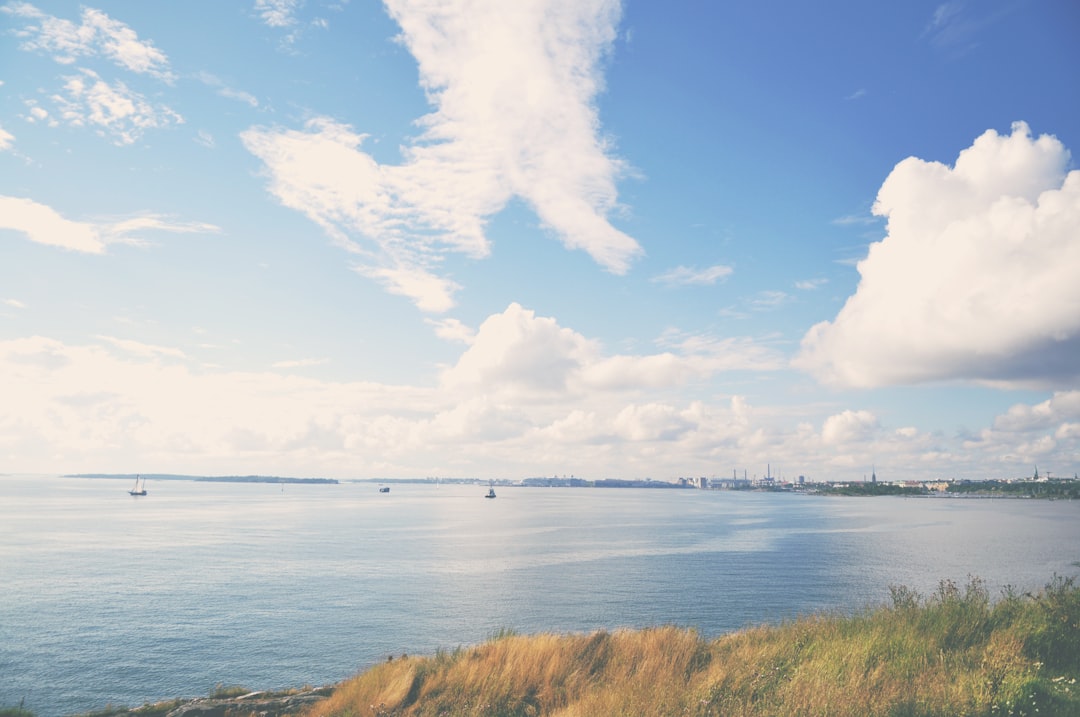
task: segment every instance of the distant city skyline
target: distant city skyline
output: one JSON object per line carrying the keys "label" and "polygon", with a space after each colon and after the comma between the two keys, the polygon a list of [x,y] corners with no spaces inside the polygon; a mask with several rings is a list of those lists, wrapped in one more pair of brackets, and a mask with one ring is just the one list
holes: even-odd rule
{"label": "distant city skyline", "polygon": [[256,474],[338,478],[425,477],[521,478],[540,475],[667,480],[773,466],[818,480],[1014,478],[1042,470],[1069,477],[1080,467],[1080,290],[1080,94],[1070,90],[1079,58],[1080,7],[1068,0],[708,6],[609,0],[450,3],[437,8],[414,0],[89,3],[0,1],[0,425],[0,473]]}

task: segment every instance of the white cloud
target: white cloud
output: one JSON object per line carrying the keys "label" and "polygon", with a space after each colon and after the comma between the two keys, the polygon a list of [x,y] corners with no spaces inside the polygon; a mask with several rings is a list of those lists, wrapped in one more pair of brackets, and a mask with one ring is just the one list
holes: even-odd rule
{"label": "white cloud", "polygon": [[104,11],[83,7],[80,24],[44,13],[29,3],[15,2],[0,8],[5,13],[37,23],[18,30],[16,34],[23,39],[22,49],[29,51],[41,51],[52,55],[54,60],[61,64],[72,64],[82,57],[102,56],[119,66],[134,73],[151,75],[170,83],[175,79],[169,68],[168,57],[149,41],[140,40],[135,32],[125,24],[111,18]]}
{"label": "white cloud", "polygon": [[221,230],[215,225],[199,222],[178,222],[164,216],[150,213],[145,213],[125,219],[109,222],[103,222],[100,226],[101,233],[111,242],[142,243],[134,235],[145,232],[162,231],[177,234],[204,233],[216,233]]}
{"label": "white cloud", "polygon": [[1018,404],[1011,407],[1006,413],[995,418],[992,426],[996,431],[1019,433],[1052,428],[1066,421],[1080,420],[1080,391],[1075,390],[1055,393],[1050,399],[1033,406]]}
{"label": "white cloud", "polygon": [[462,323],[459,319],[452,318],[440,319],[442,320],[425,319],[425,323],[435,327],[435,334],[444,340],[461,343],[468,345],[472,343],[476,334],[475,330]]}
{"label": "white cloud", "polygon": [[128,353],[142,357],[166,357],[182,359],[186,358],[184,353],[178,349],[147,344],[138,341],[103,335],[97,335],[96,338]]}
{"label": "white cloud", "polygon": [[14,142],[14,136],[0,127],[0,152],[5,151],[11,148]]}
{"label": "white cloud", "polygon": [[869,225],[877,223],[881,219],[868,214],[849,214],[833,219],[831,223],[840,226]]}
{"label": "white cloud", "polygon": [[230,99],[242,102],[256,109],[259,105],[258,99],[251,93],[233,88],[227,85],[222,79],[211,73],[203,71],[197,74],[198,79],[208,86],[214,88],[218,95]]}
{"label": "white cloud", "polygon": [[[440,385],[412,386],[317,380],[291,374],[292,362],[284,362],[282,371],[232,372],[194,363],[183,349],[102,335],[80,346],[37,336],[0,342],[0,438],[9,470],[120,470],[133,464],[166,466],[177,472],[216,474],[233,471],[348,477],[447,475],[521,477],[554,471],[588,477],[634,476],[667,479],[682,475],[764,474],[768,461],[775,475],[858,480],[876,464],[879,478],[987,477],[985,466],[999,465],[1003,476],[1029,475],[1033,456],[1042,470],[1055,470],[1080,448],[1077,396],[1058,394],[1051,401],[1053,421],[1036,420],[1019,430],[986,429],[978,438],[963,443],[909,428],[888,429],[868,410],[841,410],[817,419],[776,406],[753,406],[741,395],[680,397],[692,373],[647,385],[593,384],[582,376],[608,360],[595,342],[513,305],[487,321]],[[622,365],[650,366],[651,356],[620,357]],[[1033,406],[1026,409],[1042,415],[1049,409]]]}
{"label": "white cloud", "polygon": [[65,219],[48,206],[23,198],[0,196],[0,229],[11,229],[25,234],[31,241],[86,253],[103,253],[106,248],[99,229],[93,225]]}
{"label": "white cloud", "polygon": [[296,24],[295,14],[303,4],[301,0],[256,0],[254,8],[264,23],[271,27],[288,27]]}
{"label": "white cloud", "polygon": [[70,125],[76,127],[95,126],[102,135],[111,135],[117,145],[130,145],[137,141],[146,130],[161,128],[183,123],[183,117],[165,105],[152,106],[140,93],[131,90],[122,82],[111,85],[103,80],[93,71],[84,69],[80,75],[66,76],[63,95],[58,94],[51,97],[58,107],[61,118]]}
{"label": "white cloud", "polygon": [[613,427],[617,435],[628,441],[668,441],[676,439],[691,429],[694,423],[675,407],[665,403],[650,403],[643,405],[629,405],[616,415],[613,422]]}
{"label": "white cloud", "polygon": [[785,292],[774,290],[765,290],[757,293],[748,300],[748,305],[751,309],[759,311],[765,311],[774,310],[791,301],[793,297]]}
{"label": "white cloud", "polygon": [[6,305],[18,309],[22,309],[26,308],[26,304],[21,301],[13,298],[9,298],[2,301]]}
{"label": "white cloud", "polygon": [[322,359],[309,358],[307,359],[289,360],[279,361],[272,364],[273,368],[285,369],[298,368],[303,368],[327,364],[329,360],[324,358]]}
{"label": "white cloud", "polygon": [[961,153],[953,167],[909,157],[897,165],[883,184],[874,207],[875,213],[888,219],[886,239],[872,245],[866,258],[857,265],[862,281],[834,320],[816,325],[805,335],[796,365],[831,383],[862,387],[959,379],[1013,385],[1068,385],[1080,378],[1080,287],[1075,270],[1080,264],[1080,244],[1075,239],[1080,220],[1080,171],[1066,172],[1070,154],[1057,139],[1046,134],[1033,139],[1025,123],[1017,122],[1006,137],[989,130]]}
{"label": "white cloud", "polygon": [[11,197],[0,195],[0,229],[10,229],[21,233],[34,242],[85,253],[103,254],[108,244],[118,242],[139,243],[134,234],[145,231],[164,231],[174,233],[207,233],[219,231],[217,227],[203,223],[177,223],[152,213],[109,222],[83,222],[66,219],[49,206],[25,198]]}
{"label": "white cloud", "polygon": [[879,428],[878,418],[871,412],[864,410],[854,411],[846,410],[841,413],[830,416],[824,421],[821,433],[822,441],[827,445],[832,445],[856,442],[862,442],[873,435]]}
{"label": "white cloud", "polygon": [[595,360],[599,353],[598,347],[581,335],[559,326],[553,318],[539,317],[517,304],[511,304],[504,313],[491,316],[481,324],[473,341],[456,365],[443,373],[442,384],[453,389],[464,388],[471,390],[479,387],[488,392],[507,389],[524,392],[561,393],[567,390],[572,377],[586,364]]}
{"label": "white cloud", "polygon": [[652,281],[673,285],[713,285],[719,280],[725,279],[733,273],[733,268],[719,264],[702,269],[690,267],[679,266],[653,278]]}
{"label": "white cloud", "polygon": [[800,280],[795,282],[795,287],[800,290],[809,291],[815,290],[828,283],[828,279],[824,278],[813,278],[815,279]]}
{"label": "white cloud", "polygon": [[568,248],[583,249],[607,270],[622,274],[641,250],[636,241],[610,225],[607,216],[618,208],[615,181],[627,170],[599,134],[595,98],[601,87],[600,61],[614,40],[620,5],[612,0],[547,0],[507,4],[498,0],[478,0],[467,6],[437,6],[417,0],[387,0],[388,10],[402,28],[402,41],[419,63],[420,80],[435,111],[419,120],[423,133],[403,151],[402,165],[381,165],[360,148],[365,136],[330,118],[309,119],[303,131],[255,127],[241,134],[246,148],[265,163],[271,191],[283,204],[306,214],[340,244],[363,258],[366,274],[382,278],[394,292],[410,297],[429,312],[449,309],[456,285],[434,273],[446,251],[482,257],[490,252],[484,224],[516,195],[527,202]]}
{"label": "white cloud", "polygon": [[436,313],[445,312],[454,306],[453,296],[459,286],[454,282],[419,267],[409,266],[406,261],[404,266],[392,267],[358,267],[359,272],[382,283],[388,292],[410,298],[421,311]]}
{"label": "white cloud", "polygon": [[965,450],[987,457],[991,462],[1017,464],[1029,467],[1038,462],[1041,472],[1070,470],[1080,449],[1080,391],[1070,390],[1055,393],[1047,400],[1034,405],[1016,404],[993,420],[992,425],[967,438],[962,446]]}
{"label": "white cloud", "polygon": [[703,335],[690,336],[667,332],[660,343],[670,350],[648,355],[605,355],[598,343],[558,324],[553,317],[541,317],[515,303],[510,305],[503,313],[490,316],[481,326],[457,364],[443,372],[443,385],[451,389],[481,390],[533,397],[540,395],[585,395],[595,392],[637,392],[648,390],[675,389],[724,371],[739,370],[775,371],[784,365],[780,355],[748,339],[717,339]]}

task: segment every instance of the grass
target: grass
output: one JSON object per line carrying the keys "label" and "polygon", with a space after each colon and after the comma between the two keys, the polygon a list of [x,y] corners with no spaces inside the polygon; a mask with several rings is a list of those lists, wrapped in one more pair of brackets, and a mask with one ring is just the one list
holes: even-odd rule
{"label": "grass", "polygon": [[1080,592],[1073,580],[1057,577],[1037,594],[1019,594],[1009,589],[994,603],[981,580],[971,579],[964,587],[944,580],[933,594],[925,597],[907,588],[893,588],[891,604],[851,616],[819,615],[706,640],[691,630],[671,627],[571,635],[501,633],[481,645],[426,657],[409,657],[380,664],[339,686],[332,696],[309,710],[308,717],[421,717],[445,715],[592,717],[606,715],[791,716],[932,717],[939,715],[1080,715]]}

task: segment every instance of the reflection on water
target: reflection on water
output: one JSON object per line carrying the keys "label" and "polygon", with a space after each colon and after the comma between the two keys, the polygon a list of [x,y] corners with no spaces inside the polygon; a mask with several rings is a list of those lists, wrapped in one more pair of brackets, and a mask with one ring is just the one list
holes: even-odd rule
{"label": "reflection on water", "polygon": [[218,682],[264,689],[335,682],[393,653],[427,653],[485,639],[499,629],[560,632],[671,623],[696,627],[707,636],[817,610],[851,610],[886,600],[892,583],[931,593],[940,579],[979,575],[995,590],[1006,584],[1036,590],[1055,574],[1074,574],[1080,550],[1080,503],[1009,500],[822,498],[802,495],[626,489],[501,488],[496,501],[482,499],[487,486],[396,486],[384,495],[372,484],[291,485],[150,481],[148,497],[130,498],[126,481],[0,476],[0,573],[5,584],[0,616],[0,705],[25,702],[43,716],[208,692]]}

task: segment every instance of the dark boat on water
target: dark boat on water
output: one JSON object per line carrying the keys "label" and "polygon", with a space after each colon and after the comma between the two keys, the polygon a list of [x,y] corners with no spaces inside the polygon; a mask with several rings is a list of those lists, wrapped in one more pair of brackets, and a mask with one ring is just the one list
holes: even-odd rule
{"label": "dark boat on water", "polygon": [[146,496],[147,492],[145,486],[145,479],[141,479],[141,477],[137,475],[134,488],[128,491],[131,496]]}
{"label": "dark boat on water", "polygon": [[387,486],[383,486],[378,489],[380,493],[389,493],[391,489]]}
{"label": "dark boat on water", "polygon": [[493,487],[493,483],[489,486],[489,490],[488,492],[484,497],[489,499],[493,499],[496,498],[496,494]]}

